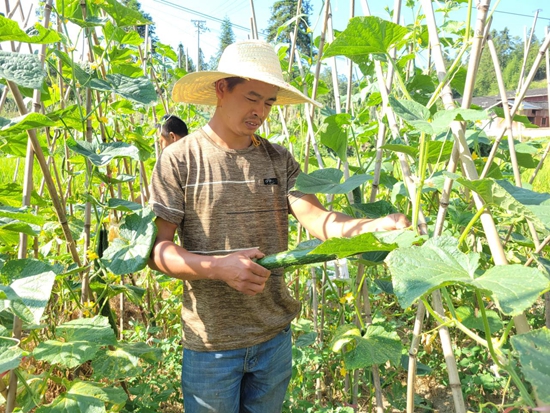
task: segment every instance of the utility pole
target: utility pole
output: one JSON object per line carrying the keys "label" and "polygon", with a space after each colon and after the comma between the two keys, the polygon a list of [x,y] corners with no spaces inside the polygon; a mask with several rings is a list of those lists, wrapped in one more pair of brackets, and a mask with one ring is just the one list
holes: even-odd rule
{"label": "utility pole", "polygon": [[208,30],[205,26],[206,21],[204,20],[191,20],[192,22],[195,26],[197,30],[197,61],[196,72],[200,71],[200,33]]}

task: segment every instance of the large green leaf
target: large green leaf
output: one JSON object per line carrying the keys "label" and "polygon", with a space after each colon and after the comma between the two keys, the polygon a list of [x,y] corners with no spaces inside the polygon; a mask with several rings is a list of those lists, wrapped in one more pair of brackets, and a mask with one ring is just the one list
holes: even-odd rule
{"label": "large green leaf", "polygon": [[122,388],[115,388],[103,387],[99,383],[75,381],[66,392],[60,395],[49,405],[39,407],[35,412],[40,413],[102,413],[106,412],[105,403],[110,403],[118,407],[115,411],[119,411],[127,399],[127,395]]}
{"label": "large green leaf", "polygon": [[356,203],[352,204],[352,208],[361,212],[362,216],[371,219],[379,218],[384,216],[398,212],[396,208],[389,202],[385,200],[381,200],[371,203],[362,204]]}
{"label": "large green leaf", "polygon": [[119,2],[115,0],[105,0],[99,3],[99,7],[109,14],[115,20],[116,26],[121,27],[133,26],[137,26],[151,24],[152,22],[146,19],[141,13],[134,9],[125,6]]}
{"label": "large green leaf", "polygon": [[157,348],[153,348],[142,342],[137,343],[120,343],[117,347],[112,350],[106,350],[97,355],[92,364],[94,372],[94,376],[98,378],[107,377],[115,379],[120,379],[128,377],[134,377],[138,371],[140,358],[150,363],[154,363],[160,361],[163,351]]}
{"label": "large green leaf", "polygon": [[177,54],[174,51],[170,46],[156,41],[155,46],[155,53],[157,53],[172,60],[173,62],[177,62],[178,60]]}
{"label": "large green leaf", "polygon": [[112,273],[119,275],[131,273],[141,270],[146,266],[156,237],[157,229],[155,222],[154,224],[155,215],[152,210],[148,207],[124,217],[119,228],[119,237],[114,239],[105,251],[101,261]]}
{"label": "large green leaf", "polygon": [[[396,244],[387,244],[380,241],[378,239],[374,233],[365,233],[349,238],[332,238],[328,239],[311,251],[311,254],[335,254],[338,258],[342,258],[361,253],[373,251],[391,251],[398,247]],[[402,231],[398,231],[397,232],[402,233]]]}
{"label": "large green leaf", "polygon": [[134,102],[146,105],[152,104],[157,101],[157,96],[155,88],[150,79],[143,77],[134,78],[118,74],[107,75],[107,81],[111,87],[112,91],[118,94],[124,98]]}
{"label": "large green leaf", "polygon": [[47,29],[36,22],[35,26],[26,32],[19,27],[18,23],[1,15],[0,16],[0,42],[7,41],[13,41],[37,44],[48,44],[58,42],[60,39],[59,35],[55,30]]}
{"label": "large green leaf", "polygon": [[511,337],[511,341],[512,345],[519,355],[519,359],[521,364],[520,368],[525,377],[534,387],[537,397],[545,406],[550,406],[550,331],[546,328],[541,329],[532,331],[528,333],[516,335]]}
{"label": "large green leaf", "polygon": [[296,181],[295,189],[302,192],[310,194],[322,193],[327,194],[343,194],[351,192],[354,189],[358,187],[368,180],[373,178],[369,175],[354,175],[341,184],[340,182],[343,176],[343,172],[335,168],[324,168],[308,174],[301,173],[298,177]]}
{"label": "large green leaf", "polygon": [[0,49],[0,78],[2,78],[13,82],[18,85],[34,89],[41,89],[46,74],[37,55],[2,51]]}
{"label": "large green leaf", "polygon": [[3,127],[0,131],[0,136],[7,137],[21,133],[26,131],[30,129],[34,129],[39,128],[50,126],[55,126],[56,122],[52,120],[47,116],[35,112],[31,112],[24,115],[13,118],[10,123]]}
{"label": "large green leaf", "polygon": [[519,218],[525,218],[531,220],[536,227],[542,231],[546,231],[550,226],[550,194],[536,192],[515,186],[504,180],[494,180],[489,178],[477,180],[467,180],[456,175],[452,175],[462,185],[478,193],[486,203],[494,205],[514,215]]}
{"label": "large green leaf", "polygon": [[361,331],[356,326],[348,325],[343,325],[337,328],[332,344],[333,351],[338,351],[345,349],[343,356],[346,368],[352,370],[381,364],[390,361],[396,365],[398,364],[401,356],[402,346],[400,339],[396,332],[388,332],[382,326],[369,325],[364,336],[361,335]]}
{"label": "large green leaf", "polygon": [[7,231],[13,232],[18,234],[21,233],[36,237],[40,234],[40,227],[36,225],[32,224],[28,224],[26,223],[4,218],[0,218],[0,227],[3,234],[8,235],[4,233]]}
{"label": "large green leaf", "polygon": [[[11,260],[6,263],[1,271],[2,276],[12,281],[9,286],[10,290],[7,292],[10,302],[8,308],[19,316],[22,306],[28,311],[24,311],[25,316],[23,320],[29,323],[39,324],[46,306],[50,298],[51,292],[56,275],[52,266],[46,262],[33,259],[21,259],[19,260]],[[28,317],[29,311],[32,317],[29,321]]]}
{"label": "large green leaf", "polygon": [[430,117],[430,111],[423,105],[417,102],[410,100],[400,100],[390,95],[389,100],[390,105],[396,114],[397,115],[408,122],[421,121],[428,121]]}
{"label": "large green leaf", "polygon": [[394,290],[402,307],[407,308],[416,300],[425,294],[446,285],[460,282],[465,283],[472,281],[478,264],[479,254],[466,255],[458,250],[458,243],[456,239],[449,237],[437,237],[429,240],[421,247],[401,248],[390,253],[386,260],[388,266],[393,277]]}
{"label": "large green leaf", "polygon": [[99,378],[108,377],[114,380],[124,379],[127,377],[135,377],[139,371],[139,358],[127,352],[121,348],[116,348],[113,350],[108,349],[98,353],[94,358],[92,362],[92,366],[94,373],[94,377]]}
{"label": "large green leaf", "polygon": [[23,356],[23,352],[15,340],[4,337],[0,337],[0,375],[5,372],[14,369],[19,366]]}
{"label": "large green leaf", "polygon": [[491,292],[500,310],[506,315],[515,316],[520,314],[531,306],[537,300],[541,293],[550,288],[550,281],[537,268],[529,268],[522,265],[512,264],[513,265],[496,266],[486,271],[483,275],[472,282],[472,285],[480,289]]}
{"label": "large green leaf", "polygon": [[15,208],[7,206],[0,206],[0,217],[3,217],[15,219],[24,222],[37,225],[43,225],[45,221],[43,217],[31,213],[27,213],[25,209]]}
{"label": "large green leaf", "polygon": [[445,236],[430,239],[420,247],[401,248],[391,252],[386,260],[393,278],[394,290],[402,307],[406,308],[425,294],[447,285],[460,284],[468,287],[482,290],[490,294],[494,299],[502,312],[507,315],[517,315],[529,308],[544,291],[550,288],[550,281],[537,269],[516,265],[497,266],[490,269],[479,277],[475,278],[479,258],[478,254],[464,254],[458,248],[458,240]]}
{"label": "large green leaf", "polygon": [[[465,326],[471,329],[475,329],[481,331],[485,331],[483,320],[480,314],[475,315],[473,310],[470,307],[463,306],[456,308],[456,314],[459,321]],[[486,310],[486,314],[490,329],[491,333],[495,333],[503,328],[503,323],[500,318],[497,312],[490,310]]]}
{"label": "large green leaf", "polygon": [[350,124],[350,114],[337,114],[326,117],[324,121],[326,127],[321,133],[321,143],[322,143],[334,151],[342,161],[347,160],[347,156],[348,138],[346,126]]}
{"label": "large green leaf", "polygon": [[374,54],[387,53],[390,48],[394,46],[399,46],[403,41],[408,32],[406,28],[378,17],[371,16],[367,17],[355,17],[350,19],[347,27],[325,50],[323,56],[325,58],[341,55],[345,56],[357,63],[365,63],[368,59],[369,55]]}
{"label": "large green leaf", "polygon": [[[426,142],[428,146],[427,161],[430,163],[437,163],[445,161],[449,159],[453,148],[453,143],[449,141],[433,141],[431,140]],[[414,159],[419,159],[419,151],[418,147],[414,147],[402,144],[387,144],[382,146],[382,148],[396,152],[400,152],[408,154]]]}
{"label": "large green leaf", "polygon": [[129,212],[133,212],[142,209],[142,205],[141,205],[137,203],[117,198],[110,198],[107,204],[108,208],[114,209],[118,211]]}
{"label": "large green leaf", "polygon": [[484,111],[469,109],[464,109],[458,108],[450,110],[444,110],[437,112],[430,120],[430,111],[421,104],[414,101],[406,100],[399,100],[391,96],[389,102],[397,115],[409,123],[417,130],[432,135],[444,132],[449,128],[452,122],[456,120],[461,121],[475,121],[488,119],[488,114]]}
{"label": "large green leaf", "polygon": [[37,346],[33,352],[33,356],[38,359],[46,361],[52,364],[59,364],[68,368],[73,368],[83,363],[88,360],[92,360],[101,346],[113,345],[116,344],[116,339],[113,331],[106,317],[99,316],[92,318],[85,318],[70,321],[57,327],[56,336],[62,340],[48,340],[41,343]]}
{"label": "large green leaf", "polygon": [[122,142],[115,142],[106,144],[102,143],[82,141],[77,141],[69,139],[66,144],[75,152],[85,156],[88,159],[96,166],[101,166],[105,165],[116,158],[125,157],[129,157],[137,161],[139,160],[139,151],[135,146]]}
{"label": "large green leaf", "polygon": [[[137,31],[132,30],[126,31],[118,27],[113,25],[109,20],[105,25],[104,30],[105,37],[107,41],[112,41],[116,42],[120,44],[125,44],[137,46],[143,43],[143,39]],[[157,46],[154,47],[157,48]]]}

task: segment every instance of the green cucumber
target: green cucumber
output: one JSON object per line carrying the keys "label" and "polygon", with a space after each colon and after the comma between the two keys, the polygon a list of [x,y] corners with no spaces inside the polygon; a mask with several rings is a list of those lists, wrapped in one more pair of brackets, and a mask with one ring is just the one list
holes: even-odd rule
{"label": "green cucumber", "polygon": [[283,268],[329,261],[333,260],[337,258],[337,254],[308,254],[312,251],[321,243],[319,240],[311,240],[299,244],[296,249],[268,255],[256,261],[257,263],[270,270],[278,268]]}
{"label": "green cucumber", "polygon": [[306,249],[287,251],[275,254],[268,255],[256,261],[260,265],[269,270],[277,268],[281,268],[330,261],[337,258],[336,254],[307,254],[315,248],[309,248],[311,249]]}

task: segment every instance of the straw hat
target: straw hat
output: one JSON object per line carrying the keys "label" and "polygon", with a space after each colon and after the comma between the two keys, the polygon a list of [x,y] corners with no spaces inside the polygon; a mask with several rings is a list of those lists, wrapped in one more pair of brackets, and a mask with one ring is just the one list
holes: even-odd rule
{"label": "straw hat", "polygon": [[240,77],[264,82],[279,87],[276,104],[280,105],[295,104],[309,102],[322,108],[321,104],[309,98],[284,80],[278,56],[270,44],[259,40],[249,40],[234,43],[226,47],[220,59],[217,71],[205,71],[189,73],[183,77],[176,83],[172,92],[172,97],[174,101],[197,104],[210,105],[217,105],[217,99],[214,84],[218,80],[229,77]]}

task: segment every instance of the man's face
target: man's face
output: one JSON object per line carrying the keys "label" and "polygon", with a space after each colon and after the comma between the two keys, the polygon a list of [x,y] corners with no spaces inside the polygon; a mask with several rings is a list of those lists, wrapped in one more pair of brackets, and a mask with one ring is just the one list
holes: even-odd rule
{"label": "man's face", "polygon": [[158,143],[161,151],[171,144],[177,141],[180,137],[172,132],[171,132],[166,136],[161,133],[161,131],[157,131]]}
{"label": "man's face", "polygon": [[271,109],[276,100],[278,87],[262,82],[254,80],[250,80],[237,84],[230,92],[226,83],[223,79],[218,91],[219,105],[224,118],[225,123],[232,131],[236,135],[249,137],[256,132],[268,116]]}

